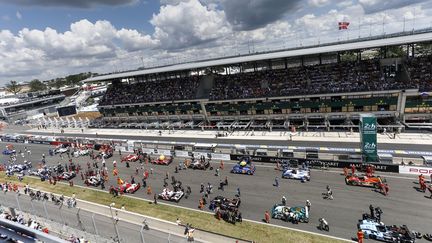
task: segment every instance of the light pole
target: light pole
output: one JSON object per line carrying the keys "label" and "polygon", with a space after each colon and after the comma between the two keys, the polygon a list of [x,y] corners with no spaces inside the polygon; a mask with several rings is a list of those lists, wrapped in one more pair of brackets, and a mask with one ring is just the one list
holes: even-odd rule
{"label": "light pole", "polygon": [[118,242],[120,242],[120,239],[118,230],[117,225],[118,219],[117,214],[115,219],[112,211],[112,207],[116,206],[114,202],[109,205],[109,206],[112,219],[112,220],[115,230],[117,241]]}

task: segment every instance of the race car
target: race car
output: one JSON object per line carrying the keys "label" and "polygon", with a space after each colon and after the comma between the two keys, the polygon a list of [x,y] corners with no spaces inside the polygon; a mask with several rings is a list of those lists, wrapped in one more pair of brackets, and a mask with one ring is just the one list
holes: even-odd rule
{"label": "race car", "polygon": [[282,176],[282,178],[290,179],[305,180],[310,181],[310,171],[306,169],[287,168],[287,169],[283,171]]}
{"label": "race car", "polygon": [[366,239],[372,239],[380,241],[389,242],[399,242],[414,243],[416,238],[414,234],[408,229],[406,225],[400,227],[394,226],[386,226],[384,223],[369,219],[359,220],[358,229],[363,232]]}
{"label": "race car", "polygon": [[196,160],[188,166],[190,167],[188,168],[194,169],[205,170],[210,167],[210,164],[208,160]]}
{"label": "race car", "polygon": [[36,171],[28,170],[28,175],[33,176],[35,176],[41,178],[48,179],[51,173],[51,171],[49,169],[45,168],[41,168]]}
{"label": "race car", "polygon": [[122,162],[134,162],[138,161],[139,157],[138,155],[134,154],[130,154],[125,156],[124,156],[121,161]]}
{"label": "race car", "polygon": [[101,183],[102,181],[100,177],[94,176],[90,176],[89,178],[84,180],[84,183],[88,186],[93,186],[98,187]]}
{"label": "race car", "polygon": [[384,179],[379,176],[375,176],[371,177],[354,175],[350,175],[345,178],[345,181],[348,186],[349,185],[356,186],[373,187],[378,188],[381,183],[385,182],[385,179]]}
{"label": "race car", "polygon": [[90,151],[87,149],[82,149],[74,152],[74,157],[85,156],[89,155]]}
{"label": "race car", "polygon": [[7,166],[6,170],[13,173],[14,172],[22,172],[26,170],[30,170],[28,169],[32,168],[31,162],[24,162],[23,164],[11,165]]}
{"label": "race car", "polygon": [[171,157],[167,157],[164,155],[160,155],[157,159],[150,161],[155,164],[165,165],[169,165],[173,160],[173,158]]}
{"label": "race car", "polygon": [[127,182],[125,182],[117,188],[118,192],[123,193],[132,193],[132,194],[136,192],[136,191],[140,189],[140,183],[136,183],[132,184]]}
{"label": "race car", "polygon": [[223,210],[228,210],[233,211],[239,207],[241,203],[241,202],[240,198],[229,199],[222,196],[218,196],[211,200],[210,203],[209,208],[213,209],[217,207],[218,207]]}
{"label": "race car", "polygon": [[250,157],[244,157],[240,159],[239,163],[238,163],[232,168],[231,173],[239,174],[243,174],[252,175],[255,173],[256,167],[253,165],[252,164]]}
{"label": "race car", "polygon": [[69,151],[69,148],[68,147],[64,148],[66,147],[59,147],[53,150],[54,154],[61,154],[65,153]]}
{"label": "race car", "polygon": [[72,171],[73,172],[64,172],[62,173],[58,176],[57,177],[58,180],[64,180],[68,181],[74,178],[75,176],[76,178],[76,173]]}
{"label": "race car", "polygon": [[182,197],[183,197],[184,193],[184,192],[180,190],[176,191],[171,190],[167,188],[164,188],[162,192],[158,196],[158,198],[168,201],[172,201],[179,202]]}
{"label": "race car", "polygon": [[9,155],[16,154],[16,150],[10,149],[6,149],[1,153],[4,155]]}
{"label": "race car", "polygon": [[277,204],[273,206],[271,210],[271,214],[272,218],[279,219],[289,222],[298,223],[298,222],[307,223],[309,222],[309,213],[307,207],[301,206],[296,206],[290,207],[283,205]]}

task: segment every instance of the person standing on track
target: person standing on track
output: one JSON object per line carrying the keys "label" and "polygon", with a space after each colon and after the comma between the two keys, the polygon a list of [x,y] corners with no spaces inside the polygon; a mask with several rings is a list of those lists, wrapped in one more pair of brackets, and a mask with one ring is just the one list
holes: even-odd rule
{"label": "person standing on track", "polygon": [[274,184],[273,185],[277,187],[279,187],[279,181],[278,177],[275,177]]}
{"label": "person standing on track", "polygon": [[353,176],[355,173],[356,169],[354,164],[351,165],[351,170]]}
{"label": "person standing on track", "polygon": [[363,243],[364,235],[363,231],[362,230],[358,230],[357,235],[358,243]]}
{"label": "person standing on track", "polygon": [[265,218],[265,222],[267,223],[270,223],[270,215],[268,211],[265,211],[265,216],[264,214]]}

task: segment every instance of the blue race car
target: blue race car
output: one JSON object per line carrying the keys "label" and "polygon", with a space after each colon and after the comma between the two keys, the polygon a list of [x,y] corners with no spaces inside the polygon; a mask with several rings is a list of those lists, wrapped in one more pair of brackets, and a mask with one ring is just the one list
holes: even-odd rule
{"label": "blue race car", "polygon": [[5,155],[11,155],[16,153],[16,151],[15,150],[11,150],[7,149],[3,151],[2,154]]}
{"label": "blue race car", "polygon": [[242,157],[239,162],[232,168],[231,173],[239,174],[243,174],[252,175],[255,173],[256,167],[253,165],[252,164],[250,157]]}
{"label": "blue race car", "polygon": [[306,169],[288,168],[284,170],[282,174],[282,178],[293,179],[301,180],[310,181],[310,171]]}

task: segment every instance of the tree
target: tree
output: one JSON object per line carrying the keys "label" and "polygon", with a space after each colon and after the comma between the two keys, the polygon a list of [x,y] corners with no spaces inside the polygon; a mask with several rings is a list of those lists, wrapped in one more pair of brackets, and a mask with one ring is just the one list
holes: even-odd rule
{"label": "tree", "polygon": [[29,84],[31,93],[32,92],[41,91],[46,89],[47,88],[46,85],[37,79],[32,80]]}
{"label": "tree", "polygon": [[14,94],[15,95],[21,91],[22,89],[21,85],[20,85],[15,81],[11,81],[7,84],[6,85],[6,90],[9,92]]}

